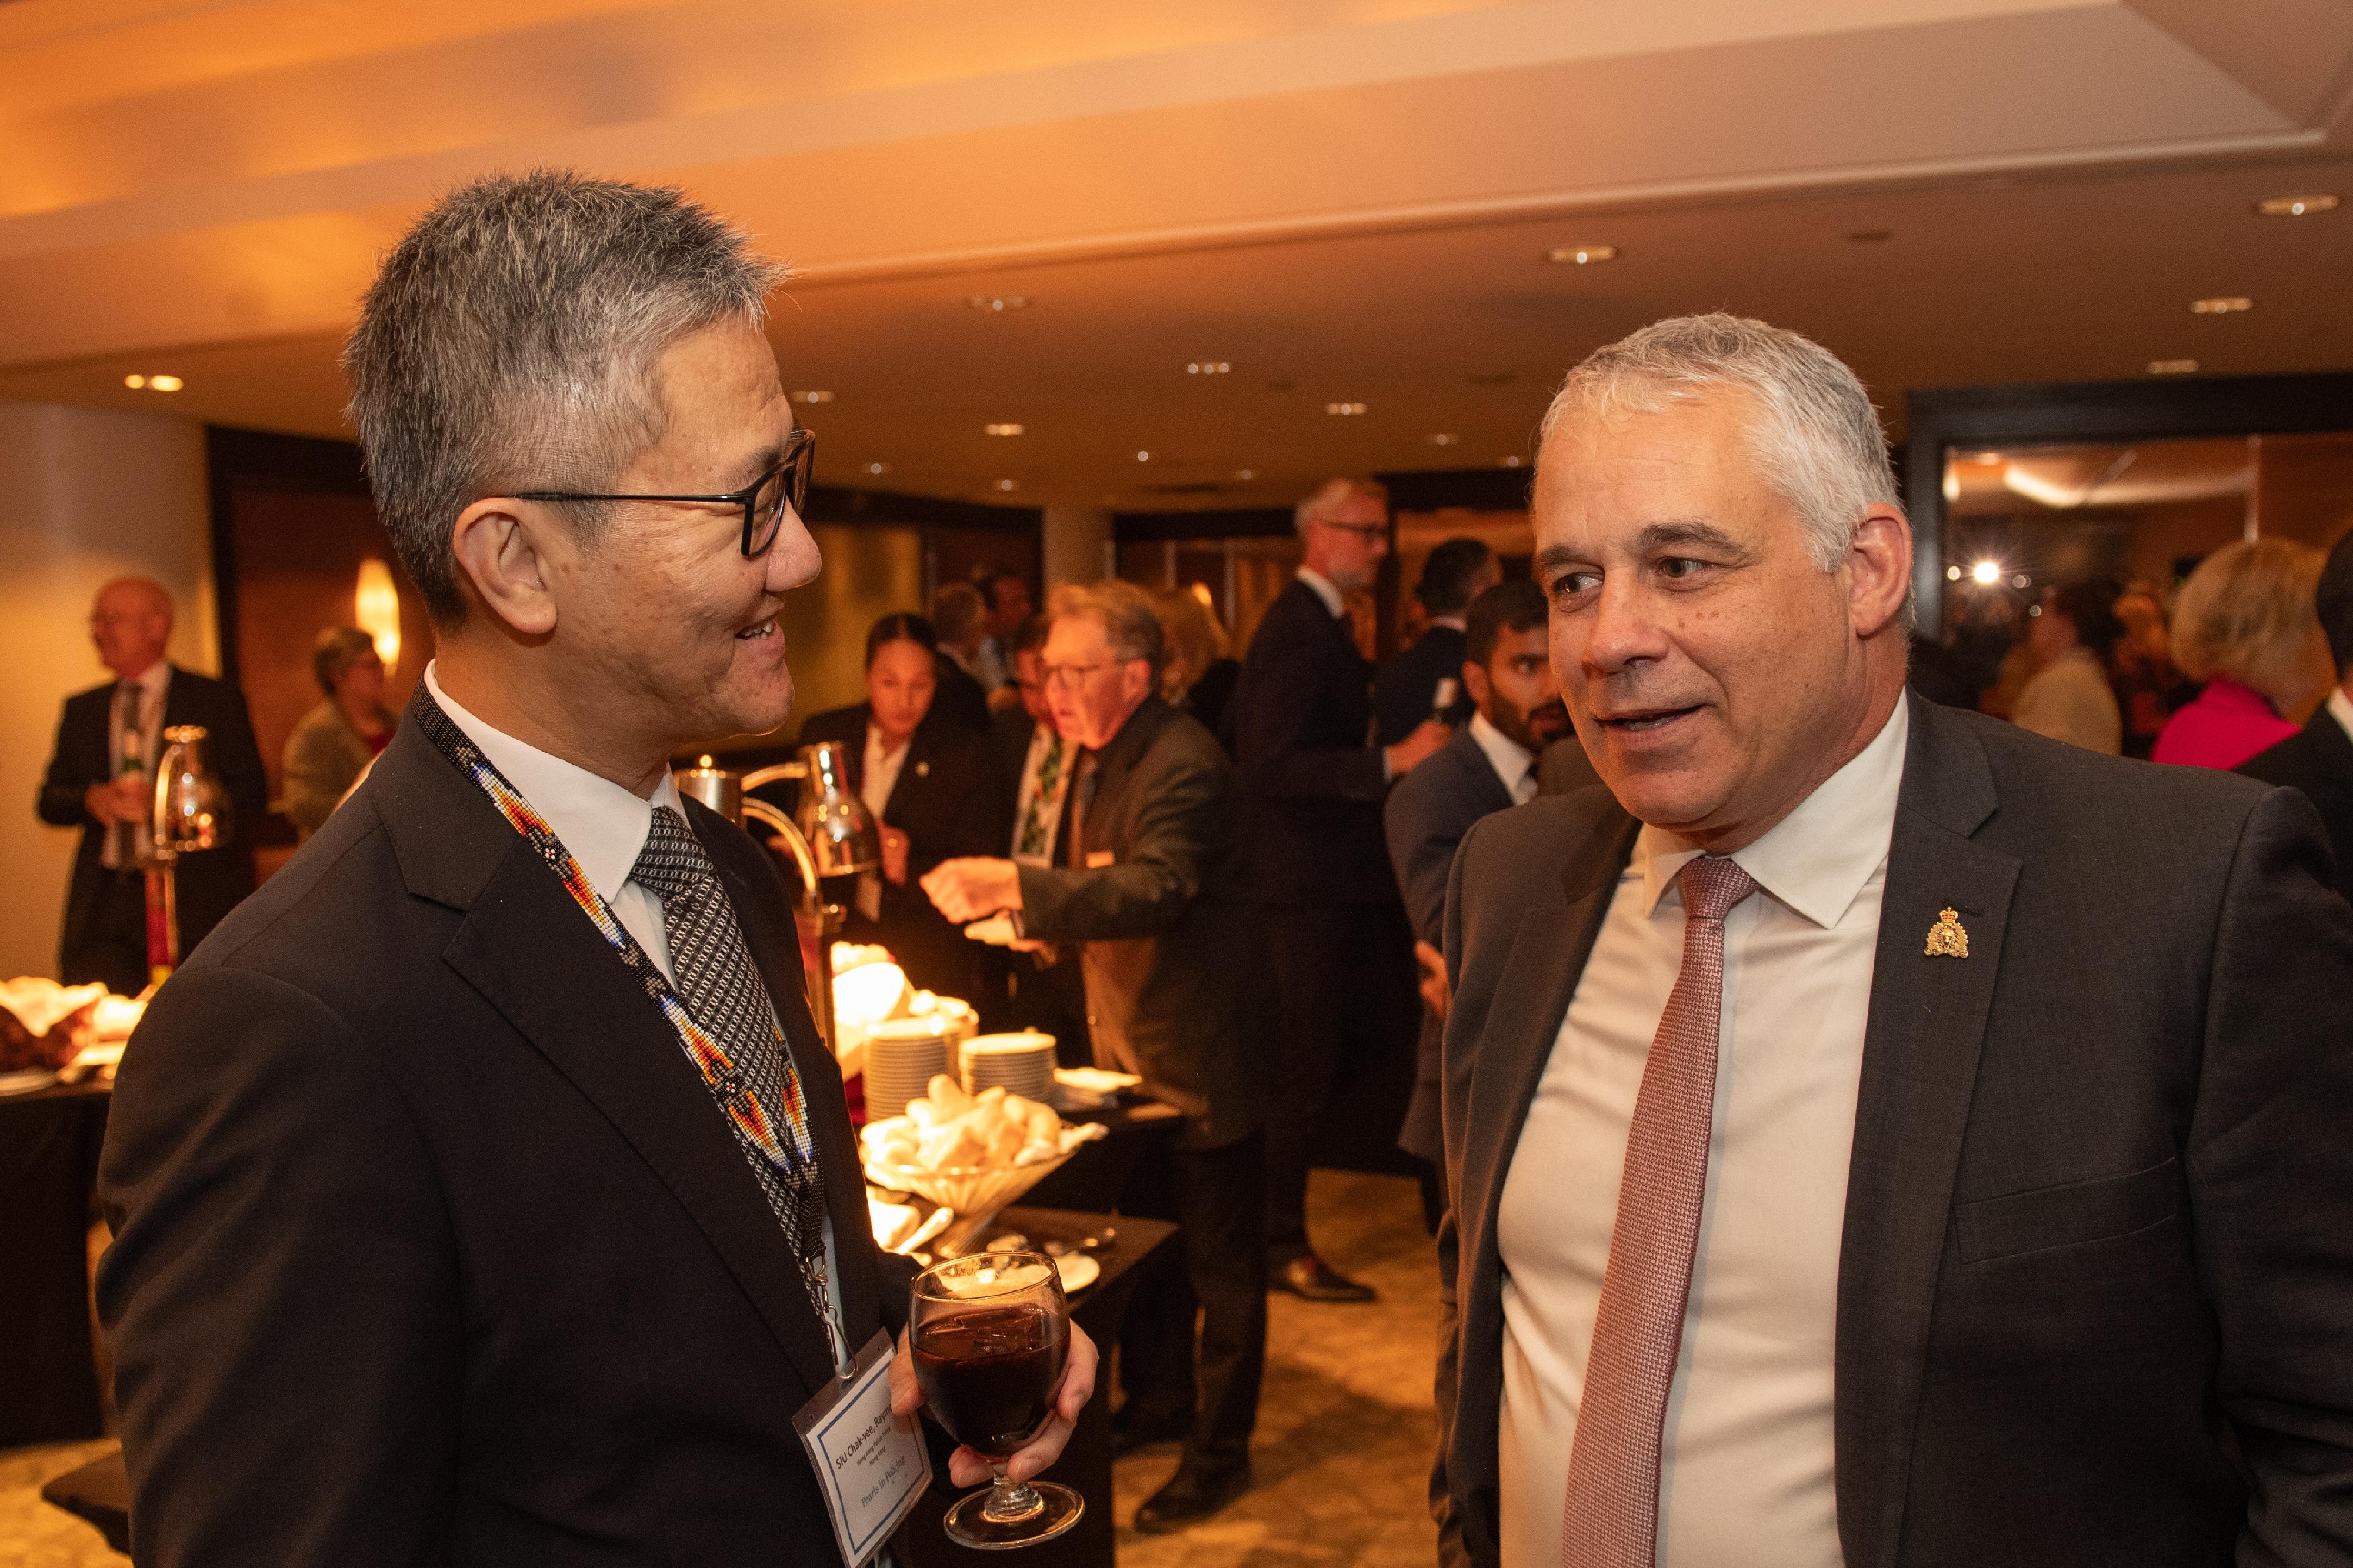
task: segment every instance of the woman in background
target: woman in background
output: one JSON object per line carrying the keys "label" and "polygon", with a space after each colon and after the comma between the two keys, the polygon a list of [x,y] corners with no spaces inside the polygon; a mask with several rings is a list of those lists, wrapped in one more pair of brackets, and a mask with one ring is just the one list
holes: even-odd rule
{"label": "woman in background", "polygon": [[1222,720],[1240,674],[1240,663],[1229,655],[1225,633],[1202,599],[1189,590],[1171,589],[1154,595],[1155,608],[1163,627],[1166,654],[1160,696],[1170,704],[1188,713],[1222,740]]}
{"label": "woman in background", "polygon": [[330,627],[318,637],[312,656],[314,676],[326,699],[303,716],[290,735],[283,752],[281,812],[294,823],[299,839],[307,839],[324,821],[389,741],[396,722],[385,705],[386,672],[369,634],[356,627]]}
{"label": "woman in background", "polygon": [[962,999],[976,1000],[980,989],[978,946],[942,916],[918,886],[921,877],[945,858],[1003,852],[990,832],[992,793],[987,786],[984,747],[977,737],[934,714],[939,654],[931,622],[917,615],[896,613],[883,616],[869,632],[865,661],[866,701],[813,715],[801,728],[800,745],[834,742],[845,750],[849,782],[876,820],[881,839],[881,870],[860,878],[852,897],[845,937],[889,948],[913,985]]}
{"label": "woman in background", "polygon": [[2326,691],[2333,674],[2313,600],[2323,556],[2309,546],[2284,539],[2263,538],[2232,544],[2208,556],[2188,578],[2176,600],[2170,637],[2173,659],[2186,676],[2204,683],[2197,697],[2168,720],[2150,753],[2152,762],[2231,769],[2297,731],[2299,721]]}

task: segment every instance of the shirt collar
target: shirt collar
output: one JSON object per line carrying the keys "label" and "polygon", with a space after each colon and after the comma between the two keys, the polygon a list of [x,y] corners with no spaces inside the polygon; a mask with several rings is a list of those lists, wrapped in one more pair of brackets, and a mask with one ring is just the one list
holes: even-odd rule
{"label": "shirt collar", "polygon": [[629,878],[649,832],[652,808],[663,805],[685,816],[674,779],[665,771],[650,799],[641,798],[615,783],[502,732],[463,708],[439,687],[434,664],[428,662],[424,678],[429,691],[447,714],[539,815],[574,858],[597,894],[610,905]]}
{"label": "shirt collar", "polygon": [[[1764,836],[1731,856],[1768,895],[1825,930],[1835,924],[1887,858],[1900,794],[1908,733],[1908,703],[1901,698],[1878,735]],[[1664,828],[1644,826],[1638,837],[1631,865],[1643,876],[1644,912],[1652,916],[1683,865],[1702,851]]]}
{"label": "shirt collar", "polygon": [[1470,736],[1484,754],[1509,795],[1516,800],[1521,782],[1535,765],[1535,753],[1494,727],[1484,714],[1474,710],[1468,726]]}
{"label": "shirt collar", "polygon": [[1430,616],[1428,625],[1433,627],[1444,627],[1459,632],[1467,632],[1467,617],[1461,615]]}
{"label": "shirt collar", "polygon": [[168,658],[158,658],[137,677],[117,683],[139,688],[151,710],[163,695],[170,681],[171,667]]}
{"label": "shirt collar", "polygon": [[2326,705],[2328,711],[2350,741],[2353,740],[2353,698],[2342,685],[2332,689]]}
{"label": "shirt collar", "polygon": [[1310,587],[1323,602],[1330,614],[1335,620],[1345,614],[1345,599],[1337,586],[1323,574],[1303,564],[1295,572],[1296,578]]}

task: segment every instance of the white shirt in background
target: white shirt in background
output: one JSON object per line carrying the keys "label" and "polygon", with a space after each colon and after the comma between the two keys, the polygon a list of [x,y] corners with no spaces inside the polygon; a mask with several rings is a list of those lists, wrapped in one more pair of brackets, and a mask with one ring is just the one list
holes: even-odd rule
{"label": "white shirt in background", "polygon": [[1302,565],[1296,569],[1295,576],[1314,591],[1334,618],[1342,618],[1345,613],[1345,603],[1340,590],[1330,579],[1311,568]]}
{"label": "white shirt in background", "polygon": [[[1905,757],[1909,716],[1901,701],[1881,733],[1782,822],[1734,858],[1761,888],[1727,915],[1719,1053],[1706,1190],[1685,1322],[1663,1433],[1657,1561],[1662,1568],[1838,1568],[1833,1427],[1835,1303],[1847,1177],[1885,870]],[[1567,1466],[1620,1193],[1629,1128],[1649,1049],[1681,965],[1684,921],[1675,875],[1699,851],[1669,833],[1645,826],[1614,893],[1513,1155],[1498,1214],[1504,1325],[1500,1442],[1502,1561],[1510,1568],[1560,1562]]]}
{"label": "white shirt in background", "polygon": [[2122,717],[2104,665],[2090,650],[2076,646],[2061,654],[2030,678],[2012,709],[2011,721],[2022,729],[2103,754],[2117,755],[2121,753]]}
{"label": "white shirt in background", "polygon": [[[893,751],[885,751],[881,731],[871,721],[866,727],[860,790],[860,798],[878,826],[883,822],[884,812],[912,748],[912,736]],[[856,906],[868,921],[880,920],[882,881],[878,871],[861,874],[853,894]]]}
{"label": "white shirt in background", "polygon": [[[171,677],[169,659],[158,658],[136,678],[118,681],[110,695],[109,721],[108,778],[111,780],[121,777],[123,758],[135,755],[142,761],[142,773],[152,782],[160,748],[159,741]],[[132,819],[128,860],[118,855],[118,841],[123,837],[108,831],[101,843],[101,865],[109,869],[130,869],[144,859],[149,850],[150,826],[144,816]],[[139,721],[136,734],[125,734],[125,688],[139,689]]]}
{"label": "white shirt in background", "polygon": [[2353,696],[2349,696],[2343,686],[2333,688],[2326,704],[2327,710],[2349,740],[2353,740]]}
{"label": "white shirt in background", "polygon": [[1468,727],[1471,737],[1482,752],[1515,805],[1527,803],[1538,793],[1535,753],[1502,732],[1481,712],[1474,711]]}

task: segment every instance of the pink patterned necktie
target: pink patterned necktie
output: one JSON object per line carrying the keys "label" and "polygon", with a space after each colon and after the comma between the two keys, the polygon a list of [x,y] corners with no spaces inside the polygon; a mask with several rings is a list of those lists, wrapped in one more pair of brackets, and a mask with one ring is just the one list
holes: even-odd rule
{"label": "pink patterned necktie", "polygon": [[1631,1121],[1613,1231],[1569,1463],[1564,1521],[1563,1568],[1651,1568],[1655,1562],[1662,1426],[1678,1356],[1705,1187],[1718,1050],[1726,913],[1757,886],[1731,858],[1703,856],[1684,865],[1677,879],[1686,918],[1681,969],[1654,1036]]}

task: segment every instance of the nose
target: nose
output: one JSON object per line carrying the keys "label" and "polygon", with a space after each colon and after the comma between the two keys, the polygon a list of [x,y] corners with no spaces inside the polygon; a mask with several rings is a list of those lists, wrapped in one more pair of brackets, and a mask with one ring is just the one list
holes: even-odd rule
{"label": "nose", "polygon": [[797,510],[788,507],[778,529],[778,534],[766,557],[765,587],[778,595],[813,581],[819,574],[822,564],[820,551]]}
{"label": "nose", "polygon": [[[1556,628],[1564,628],[1578,645],[1573,649],[1577,665],[1598,676],[1615,675],[1663,657],[1666,640],[1637,582],[1622,574],[1606,575],[1590,611],[1586,616],[1556,618]],[[1567,671],[1556,658],[1556,669],[1566,679]]]}

